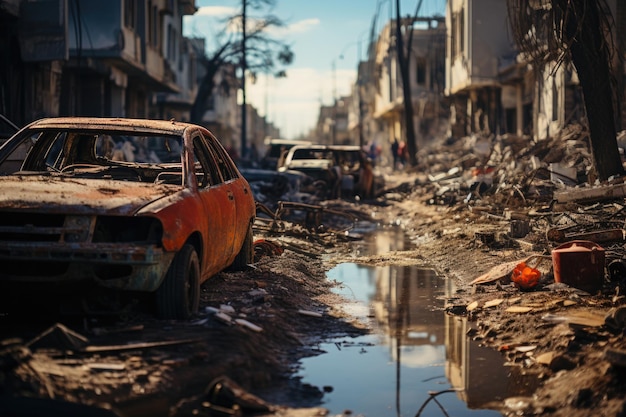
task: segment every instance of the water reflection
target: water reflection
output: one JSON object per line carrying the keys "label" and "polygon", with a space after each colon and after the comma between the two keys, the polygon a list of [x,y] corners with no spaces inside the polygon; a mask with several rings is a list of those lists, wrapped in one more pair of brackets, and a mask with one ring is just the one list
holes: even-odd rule
{"label": "water reflection", "polygon": [[526,375],[523,368],[514,366],[503,366],[503,358],[501,353],[493,349],[482,347],[470,341],[467,335],[470,325],[465,317],[445,315],[446,335],[445,343],[446,347],[446,376],[453,386],[459,389],[458,396],[471,408],[497,407],[501,401],[509,397],[532,395],[538,384],[537,378],[532,375]]}
{"label": "water reflection", "polygon": [[[444,314],[445,298],[455,297],[455,289],[451,281],[437,275],[433,269],[395,265],[375,268],[346,262],[329,271],[328,278],[343,283],[337,291],[352,301],[345,304],[344,309],[352,316],[368,322],[373,331],[369,336],[333,340],[319,347],[328,353],[303,360],[301,374],[303,382],[327,388],[323,406],[336,416],[349,409],[353,414],[367,417],[404,416],[501,416],[496,410],[505,398],[532,394],[537,383],[534,378],[524,375],[523,367],[503,367],[504,359],[500,352],[480,346],[466,336],[471,324],[463,317]],[[382,254],[410,249],[413,245],[399,228],[380,229],[353,245],[354,257]],[[429,393],[438,393],[434,400]]]}
{"label": "water reflection", "polygon": [[[500,414],[490,410],[472,410],[476,405],[467,403],[464,394],[455,395],[453,389],[464,388],[463,382],[470,373],[463,374],[464,365],[472,365],[472,361],[459,362],[458,367],[447,363],[448,343],[470,343],[466,337],[458,337],[457,330],[451,330],[443,310],[445,294],[453,291],[448,281],[429,269],[402,266],[370,267],[347,263],[340,265],[329,272],[329,278],[342,282],[340,293],[356,302],[348,304],[351,313],[370,320],[374,333],[369,336],[332,341],[320,347],[329,353],[304,360],[301,374],[303,381],[321,387],[332,387],[332,391],[324,396],[324,406],[335,414],[350,410],[354,414],[366,416],[415,416],[420,408],[429,398],[429,392],[444,392],[422,410],[422,415],[446,415],[438,406],[443,407],[448,415],[461,416],[491,416]],[[468,355],[471,349],[462,346],[450,348]],[[455,374],[454,379],[446,377],[448,371]]]}

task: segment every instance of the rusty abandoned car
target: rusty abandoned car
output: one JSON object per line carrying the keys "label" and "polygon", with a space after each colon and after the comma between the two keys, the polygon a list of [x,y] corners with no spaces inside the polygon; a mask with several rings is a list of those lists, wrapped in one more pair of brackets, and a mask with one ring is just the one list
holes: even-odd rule
{"label": "rusty abandoned car", "polygon": [[0,280],[4,295],[11,294],[3,287],[14,288],[25,284],[33,288],[84,286],[95,292],[108,288],[120,293],[154,294],[155,311],[160,318],[187,319],[198,310],[201,283],[226,268],[242,269],[253,260],[253,242],[252,229],[256,211],[250,187],[220,143],[209,131],[199,126],[172,121],[102,118],[51,118],[33,122],[11,137],[0,150]]}

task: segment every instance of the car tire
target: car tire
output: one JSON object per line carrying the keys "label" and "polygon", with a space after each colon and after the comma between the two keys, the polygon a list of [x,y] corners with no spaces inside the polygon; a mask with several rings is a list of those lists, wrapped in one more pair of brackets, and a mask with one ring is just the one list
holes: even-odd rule
{"label": "car tire", "polygon": [[253,234],[252,225],[253,224],[249,224],[247,232],[243,244],[235,259],[228,270],[237,271],[242,271],[247,269],[248,265],[254,262]]}
{"label": "car tire", "polygon": [[157,315],[163,319],[188,319],[198,311],[200,294],[200,269],[199,260],[195,249],[191,244],[186,244],[175,256],[163,282],[156,292],[156,303]]}

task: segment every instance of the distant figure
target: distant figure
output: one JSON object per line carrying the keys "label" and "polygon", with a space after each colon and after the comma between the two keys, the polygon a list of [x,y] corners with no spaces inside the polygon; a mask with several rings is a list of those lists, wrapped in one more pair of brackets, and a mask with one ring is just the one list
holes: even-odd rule
{"label": "distant figure", "polygon": [[394,140],[391,146],[391,151],[393,158],[393,170],[396,170],[398,166],[399,150],[399,143],[396,137]]}
{"label": "distant figure", "polygon": [[368,156],[370,159],[372,166],[376,166],[378,159],[380,155],[380,151],[381,151],[380,147],[376,141],[373,141],[370,146],[369,149]]}
{"label": "distant figure", "polygon": [[398,152],[398,158],[402,168],[404,168],[405,164],[406,164],[407,150],[406,143],[402,140],[399,144],[397,152]]}
{"label": "distant figure", "polygon": [[373,171],[372,164],[370,160],[366,158],[362,158],[360,165],[357,184],[355,186],[355,194],[365,199],[369,199],[373,197]]}
{"label": "distant figure", "polygon": [[335,164],[330,168],[331,178],[329,182],[330,188],[330,194],[331,198],[336,199],[342,198],[341,197],[342,173],[342,169],[339,165]]}
{"label": "distant figure", "polygon": [[289,152],[289,151],[286,146],[282,145],[280,149],[280,154],[277,163],[276,169],[278,169],[284,166],[286,158]]}

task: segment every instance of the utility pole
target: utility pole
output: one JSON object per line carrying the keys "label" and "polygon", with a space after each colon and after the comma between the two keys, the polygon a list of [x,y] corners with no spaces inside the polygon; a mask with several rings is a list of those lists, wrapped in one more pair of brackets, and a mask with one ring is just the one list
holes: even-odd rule
{"label": "utility pole", "polygon": [[337,130],[336,132],[337,118],[337,105],[338,101],[336,95],[337,95],[336,86],[336,63],[333,58],[332,65],[332,75],[333,79],[332,92],[333,105],[332,112],[332,119],[331,140],[331,144],[334,145],[336,144],[336,136]]}
{"label": "utility pole", "polygon": [[247,0],[242,0],[242,108],[241,113],[242,117],[241,124],[241,158],[244,159],[247,157],[247,117],[246,88],[246,73],[247,69],[246,46],[247,35],[246,28],[246,12]]}
{"label": "utility pole", "polygon": [[358,107],[357,111],[358,121],[357,125],[358,131],[358,135],[359,145],[362,150],[364,145],[363,122],[363,92],[361,91],[363,87],[362,75],[361,58],[361,38],[358,39],[357,64],[357,79],[356,83],[357,97],[357,103]]}

